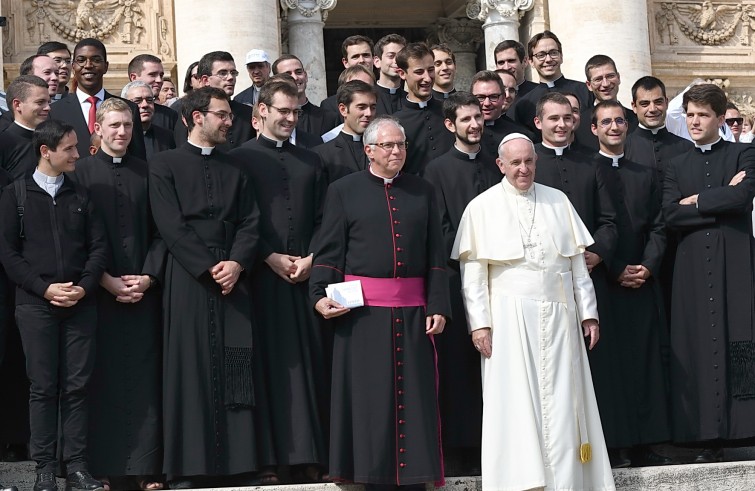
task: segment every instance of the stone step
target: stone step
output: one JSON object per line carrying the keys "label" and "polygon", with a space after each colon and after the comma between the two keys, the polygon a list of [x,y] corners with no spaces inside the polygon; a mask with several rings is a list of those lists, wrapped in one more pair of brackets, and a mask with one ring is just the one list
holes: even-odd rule
{"label": "stone step", "polygon": [[[755,461],[737,461],[712,464],[678,465],[663,467],[654,467],[618,469],[613,473],[618,491],[750,491],[755,490]],[[34,475],[34,467],[32,462],[4,463],[0,464],[0,483],[17,486],[20,491],[30,491],[33,485]],[[361,485],[312,484],[301,485],[223,488],[211,488],[219,491],[364,491]],[[480,477],[448,478],[442,491],[482,491]],[[59,480],[59,487],[61,491],[65,489],[63,480]]]}

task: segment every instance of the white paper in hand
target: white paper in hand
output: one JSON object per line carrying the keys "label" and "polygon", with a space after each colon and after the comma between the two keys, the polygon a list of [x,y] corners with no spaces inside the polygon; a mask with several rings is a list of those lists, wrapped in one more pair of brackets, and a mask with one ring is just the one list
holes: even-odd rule
{"label": "white paper in hand", "polygon": [[326,296],[347,308],[352,308],[364,306],[364,302],[361,284],[361,280],[351,281],[331,284],[326,287]]}

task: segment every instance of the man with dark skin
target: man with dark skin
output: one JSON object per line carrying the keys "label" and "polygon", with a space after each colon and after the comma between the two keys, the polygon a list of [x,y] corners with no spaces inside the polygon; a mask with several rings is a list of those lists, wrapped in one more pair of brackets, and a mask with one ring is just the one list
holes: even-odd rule
{"label": "man with dark skin", "polygon": [[[74,49],[73,62],[73,72],[77,87],[76,91],[65,96],[51,107],[50,118],[65,121],[74,127],[77,137],[79,155],[88,155],[90,137],[93,132],[97,109],[104,99],[116,96],[104,90],[103,79],[109,68],[105,46],[98,40],[91,38],[86,38],[79,41]],[[133,137],[129,146],[129,152],[133,155],[143,159],[147,157],[143,136],[137,132]],[[140,127],[139,111],[137,106],[129,102],[132,110],[134,126]]]}

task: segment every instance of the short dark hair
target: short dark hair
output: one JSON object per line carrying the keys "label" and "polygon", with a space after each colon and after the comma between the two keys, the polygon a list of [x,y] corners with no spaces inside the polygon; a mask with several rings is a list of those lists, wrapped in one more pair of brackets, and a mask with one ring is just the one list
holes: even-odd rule
{"label": "short dark hair", "polygon": [[73,132],[75,135],[75,130],[73,126],[65,122],[54,119],[50,119],[41,123],[36,127],[32,136],[32,145],[37,159],[41,158],[41,146],[44,145],[55,151],[63,138],[68,134]]}
{"label": "short dark hair", "polygon": [[614,100],[605,100],[600,102],[593,107],[591,117],[591,124],[597,126],[597,115],[599,110],[601,109],[620,108],[622,111],[623,117],[626,118],[626,111],[624,107],[618,101]]}
{"label": "short dark hair", "polygon": [[507,70],[503,69],[497,69],[493,71],[500,77],[500,75],[504,74],[510,76],[516,83],[516,77],[514,74]]}
{"label": "short dark hair", "polygon": [[21,75],[17,77],[10,83],[6,93],[6,99],[7,105],[13,116],[13,100],[25,101],[29,96],[32,87],[39,87],[48,90],[48,84],[40,77],[33,75]]}
{"label": "short dark hair", "polygon": [[50,41],[42,44],[38,47],[37,54],[42,54],[46,55],[49,53],[56,51],[65,50],[70,53],[70,50],[66,44],[61,42],[55,41]]}
{"label": "short dark hair", "polygon": [[396,33],[392,33],[382,37],[374,44],[373,51],[373,55],[382,58],[383,50],[386,45],[391,43],[398,44],[404,47],[407,45],[407,40],[402,36]]}
{"label": "short dark hair", "polygon": [[548,30],[545,30],[542,32],[534,35],[529,41],[527,45],[528,56],[532,59],[534,49],[538,42],[543,39],[551,39],[555,41],[557,45],[559,52],[562,52],[562,45],[560,41],[556,35],[552,31]]}
{"label": "short dark hair", "polygon": [[[455,64],[455,55],[454,53],[448,45],[444,43],[439,43],[431,46],[430,49],[432,51],[440,51],[449,54]],[[434,52],[433,55],[434,57]]]}
{"label": "short dark hair", "polygon": [[191,91],[183,97],[182,106],[182,115],[185,120],[189,132],[194,128],[193,113],[197,111],[202,112],[207,111],[212,99],[224,100],[230,103],[230,97],[222,90],[218,88],[206,86]]}
{"label": "short dark hair", "polygon": [[339,87],[336,94],[336,99],[338,104],[344,104],[347,108],[352,102],[355,94],[361,93],[362,94],[371,94],[377,99],[377,91],[373,86],[360,80],[352,80],[347,82],[346,82]]}
{"label": "short dark hair", "polygon": [[37,58],[41,58],[50,59],[46,54],[36,54],[26,58],[21,64],[19,70],[19,75],[33,75],[33,63]]}
{"label": "short dark hair", "polygon": [[294,60],[298,61],[303,69],[303,64],[301,60],[297,56],[290,54],[284,54],[274,61],[271,68],[273,74],[277,74],[277,68],[280,62],[290,60]]}
{"label": "short dark hair", "polygon": [[458,109],[465,106],[475,106],[481,109],[481,105],[477,98],[469,92],[463,91],[457,91],[444,100],[443,105],[443,117],[455,123]]}
{"label": "short dark hair", "polygon": [[187,94],[193,90],[191,82],[192,76],[192,71],[200,62],[196,61],[190,64],[186,72],[183,89],[183,94]]}
{"label": "short dark hair", "polygon": [[212,75],[212,68],[214,63],[219,61],[228,62],[234,62],[233,56],[229,52],[223,51],[215,51],[204,54],[200,59],[198,65],[197,74],[199,77]]}
{"label": "short dark hair", "polygon": [[734,103],[730,101],[728,101],[726,105],[726,110],[735,110],[739,112],[739,110],[737,106]]}
{"label": "short dark hair", "polygon": [[[577,102],[579,104],[578,109],[581,110],[581,101],[579,97],[575,92],[569,91],[560,91],[561,94],[568,98],[569,97],[573,97]],[[571,99],[568,99],[573,108],[573,104],[571,104]]]}
{"label": "short dark hair", "polygon": [[374,72],[363,65],[359,65],[355,65],[344,69],[339,76],[338,81],[338,85],[341,86],[349,80],[353,79],[357,74],[362,73],[369,75],[374,82],[375,78]]}
{"label": "short dark hair", "polygon": [[129,62],[127,70],[128,74],[134,73],[138,75],[144,70],[144,63],[157,63],[162,64],[162,60],[156,56],[149,54],[141,54],[136,56]]}
{"label": "short dark hair", "polygon": [[494,58],[499,53],[505,51],[509,49],[514,49],[520,62],[523,62],[526,56],[525,46],[519,42],[515,40],[504,40],[497,45],[494,50]]}
{"label": "short dark hair", "polygon": [[606,55],[599,54],[595,55],[588,59],[585,66],[585,75],[587,80],[590,81],[590,71],[595,68],[607,65],[611,65],[615,71],[618,71],[614,60]]}
{"label": "short dark hair", "polygon": [[487,70],[483,70],[476,73],[473,77],[470,84],[469,91],[472,94],[474,85],[478,82],[493,82],[497,84],[502,94],[504,93],[505,87],[499,75],[495,71]]}
{"label": "short dark hair", "polygon": [[291,76],[286,74],[287,79],[282,76],[285,74],[277,74],[274,78],[272,77],[262,85],[258,98],[258,102],[268,106],[272,105],[274,96],[277,93],[281,93],[288,97],[298,98],[298,89]]}
{"label": "short dark hair", "polygon": [[373,41],[368,37],[361,35],[354,35],[348,37],[343,41],[341,49],[342,49],[342,57],[347,59],[347,49],[348,47],[360,44],[368,44],[370,48],[371,54],[373,49],[374,45]]}
{"label": "short dark hair", "polygon": [[571,103],[569,101],[566,96],[561,93],[553,91],[554,92],[549,92],[542,96],[538,101],[536,107],[536,116],[540,119],[542,119],[544,106],[548,103],[555,103],[561,105],[566,105],[571,107]]}
{"label": "short dark hair", "polygon": [[651,76],[644,76],[637,80],[633,85],[631,89],[632,101],[636,101],[637,97],[637,92],[640,88],[646,91],[652,90],[658,87],[660,87],[664,97],[667,97],[665,84],[658,78]]}
{"label": "short dark hair", "polygon": [[709,105],[714,112],[716,116],[720,116],[725,115],[727,102],[728,102],[725,92],[719,87],[713,84],[699,84],[691,87],[688,91],[684,93],[682,105],[685,112],[687,111],[688,103],[691,102],[701,105]]}
{"label": "short dark hair", "polygon": [[434,59],[434,55],[426,43],[419,42],[407,44],[396,56],[396,63],[399,68],[405,71],[409,69],[409,59],[415,59],[420,60],[425,57],[429,56]]}
{"label": "short dark hair", "polygon": [[75,46],[74,50],[74,54],[82,48],[89,46],[99,51],[103,58],[103,59],[107,60],[107,51],[103,43],[97,39],[93,38],[84,38],[78,42]]}

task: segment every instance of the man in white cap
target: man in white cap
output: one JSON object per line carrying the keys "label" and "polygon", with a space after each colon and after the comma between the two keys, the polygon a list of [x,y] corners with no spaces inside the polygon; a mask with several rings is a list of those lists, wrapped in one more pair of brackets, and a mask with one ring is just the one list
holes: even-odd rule
{"label": "man in white cap", "polygon": [[264,50],[258,49],[252,49],[246,55],[246,67],[250,78],[253,84],[248,88],[238,94],[234,98],[235,101],[252,106],[256,105],[261,87],[268,79],[270,75],[270,67],[269,56]]}

